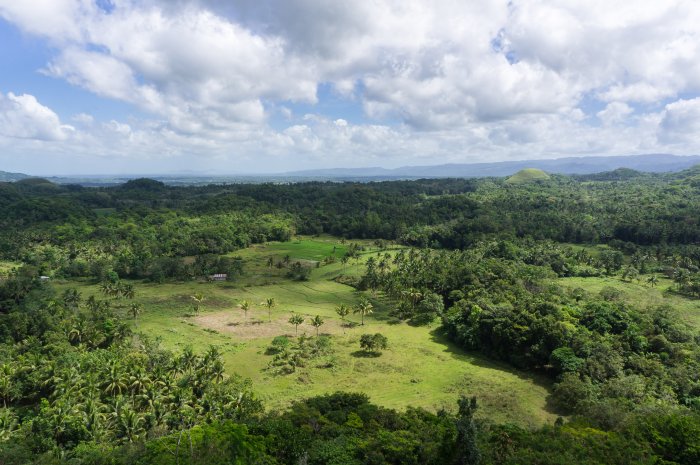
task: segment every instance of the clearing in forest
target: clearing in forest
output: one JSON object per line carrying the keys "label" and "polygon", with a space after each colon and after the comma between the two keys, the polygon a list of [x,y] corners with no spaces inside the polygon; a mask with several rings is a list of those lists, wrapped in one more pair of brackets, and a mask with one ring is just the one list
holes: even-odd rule
{"label": "clearing in forest", "polygon": [[[237,373],[252,380],[254,389],[268,408],[284,407],[299,399],[339,391],[365,392],[377,404],[392,408],[423,407],[434,411],[443,408],[455,410],[459,395],[477,396],[480,405],[479,414],[495,421],[511,421],[534,426],[553,422],[557,416],[547,405],[550,382],[545,378],[517,370],[474,353],[467,353],[449,342],[440,332],[437,325],[414,327],[391,317],[392,302],[380,295],[357,292],[353,287],[334,281],[339,275],[358,276],[363,273],[365,260],[380,253],[395,253],[396,249],[380,249],[371,241],[352,241],[365,247],[357,256],[344,263],[340,259],[352,246],[330,236],[256,245],[232,254],[243,259],[245,274],[232,282],[136,283],[136,299],[145,308],[135,323],[135,330],[148,336],[161,338],[164,347],[180,349],[189,344],[201,351],[211,344],[221,347],[229,373]],[[324,320],[318,334],[331,336],[331,351],[320,359],[311,359],[291,373],[281,374],[270,365],[273,359],[268,349],[276,336],[285,336],[294,345],[299,334],[315,338],[316,330],[309,322],[317,315]],[[359,338],[364,333],[380,333],[388,337],[389,347],[379,357],[368,357],[359,350]],[[354,308],[363,296],[370,300],[374,308],[362,326],[360,315],[350,313],[343,322],[335,310],[341,303]],[[307,281],[295,281],[286,276],[288,264],[297,261],[312,269]],[[61,287],[79,287],[84,297],[100,292],[94,283],[70,281],[59,283]],[[197,315],[192,312],[192,296],[200,292],[205,298]],[[297,328],[288,321],[292,314],[302,315],[303,321]],[[269,311],[265,304],[268,298],[274,298],[275,306]],[[243,302],[249,302],[247,313],[242,308]]]}

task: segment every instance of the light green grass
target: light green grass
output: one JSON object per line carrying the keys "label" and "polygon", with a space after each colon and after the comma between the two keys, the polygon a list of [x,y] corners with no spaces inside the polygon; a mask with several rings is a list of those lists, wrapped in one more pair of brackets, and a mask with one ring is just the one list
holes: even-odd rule
{"label": "light green grass", "polygon": [[[548,408],[549,384],[546,379],[515,370],[475,354],[466,353],[450,343],[432,327],[413,327],[390,318],[391,302],[380,296],[367,295],[375,306],[374,314],[365,318],[365,327],[359,325],[360,317],[352,314],[346,319],[355,323],[355,327],[343,327],[334,309],[341,303],[355,305],[362,296],[353,289],[331,279],[341,273],[360,274],[363,260],[377,253],[376,248],[363,254],[358,265],[353,261],[345,267],[337,263],[314,269],[310,281],[294,282],[279,276],[265,276],[279,271],[263,265],[271,252],[308,260],[326,256],[336,242],[323,237],[287,243],[273,243],[244,250],[237,254],[245,260],[246,278],[233,283],[176,283],[156,284],[136,283],[137,299],[144,307],[144,313],[138,318],[136,330],[152,337],[160,337],[165,347],[176,349],[189,345],[201,350],[212,344],[221,347],[228,370],[250,378],[258,395],[269,408],[283,407],[298,399],[340,390],[365,392],[377,404],[400,409],[409,406],[421,406],[435,411],[441,408],[455,409],[459,395],[476,395],[480,404],[480,415],[498,421],[508,421],[535,426],[554,421],[556,415]],[[319,368],[314,361],[290,375],[276,375],[266,368],[273,358],[264,352],[274,336],[285,334],[294,337],[294,327],[286,322],[292,312],[304,315],[307,321],[299,327],[299,333],[315,334],[315,329],[307,323],[310,317],[320,314],[326,321],[320,332],[332,335],[335,362],[333,368]],[[389,338],[389,348],[378,358],[358,357],[359,338],[362,334],[380,332]],[[78,287],[85,297],[98,293],[98,286],[87,281],[55,282],[58,287]],[[206,297],[199,317],[191,316],[192,294],[202,292]],[[261,305],[268,297],[274,297],[277,303],[269,324],[267,310]],[[238,305],[244,299],[254,305],[246,320]]]}
{"label": "light green grass", "polygon": [[510,177],[505,181],[508,184],[516,185],[536,181],[541,181],[550,179],[550,175],[540,169],[530,168],[525,169],[521,170]]}
{"label": "light green grass", "polygon": [[19,267],[21,264],[17,262],[5,261],[0,261],[0,276],[2,276]]}
{"label": "light green grass", "polygon": [[618,277],[562,278],[558,279],[560,283],[570,288],[580,287],[588,292],[598,294],[604,287],[613,287],[623,292],[623,299],[631,304],[641,308],[655,307],[661,305],[671,305],[678,313],[679,317],[688,324],[700,329],[700,301],[692,299],[670,292],[674,284],[670,279],[657,275],[659,282],[654,288],[645,283],[647,276],[640,276],[639,281],[627,282],[622,280]]}

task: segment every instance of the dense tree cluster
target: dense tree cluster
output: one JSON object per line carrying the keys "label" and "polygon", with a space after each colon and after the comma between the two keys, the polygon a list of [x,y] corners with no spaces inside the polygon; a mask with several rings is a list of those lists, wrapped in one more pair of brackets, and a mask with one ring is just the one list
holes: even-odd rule
{"label": "dense tree cluster", "polygon": [[[479,244],[466,251],[436,251],[411,249],[393,256],[384,255],[379,262],[369,261],[362,283],[382,289],[397,301],[396,315],[417,322],[430,322],[440,317],[446,334],[466,349],[477,350],[518,367],[548,373],[557,380],[553,398],[561,410],[580,415],[604,428],[616,428],[631,414],[660,405],[672,411],[700,412],[700,338],[696,331],[682,323],[671,307],[636,308],[623,302],[614,288],[604,288],[599,295],[590,295],[580,290],[570,290],[552,284],[554,276],[568,274],[587,263],[603,274],[610,272],[606,256],[591,262],[588,256],[570,248],[536,242],[493,241]],[[649,260],[646,265],[650,269],[664,269],[664,263]]]}

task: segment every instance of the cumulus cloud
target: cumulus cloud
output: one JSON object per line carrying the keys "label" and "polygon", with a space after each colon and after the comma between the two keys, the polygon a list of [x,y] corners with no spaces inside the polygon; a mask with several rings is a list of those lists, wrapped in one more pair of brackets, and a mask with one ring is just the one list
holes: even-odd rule
{"label": "cumulus cloud", "polygon": [[629,115],[633,113],[633,110],[630,106],[623,102],[611,102],[602,110],[595,115],[606,125],[611,125],[620,123],[626,120]]}
{"label": "cumulus cloud", "polygon": [[[116,152],[100,140],[119,140],[135,153],[188,153],[240,159],[268,154],[271,161],[303,155],[315,163],[333,158],[343,164],[370,161],[430,157],[454,161],[672,150],[687,152],[700,149],[700,142],[689,131],[696,130],[695,97],[700,91],[700,5],[686,1],[525,0],[479,1],[441,0],[364,0],[346,3],[327,0],[230,0],[112,0],[108,9],[91,0],[40,0],[36,2],[0,1],[0,16],[30,34],[43,37],[55,52],[41,71],[104,98],[131,104],[147,117],[136,121],[100,123],[77,118],[80,134],[72,134],[70,142],[107,154]],[[15,123],[13,132],[23,137],[53,140],[67,139],[71,133],[52,110],[31,112],[31,102],[17,103],[9,95],[0,102],[5,120],[12,106],[14,115],[35,114],[34,130]],[[330,88],[335,97],[361,110],[361,122],[324,107],[318,87]]]}
{"label": "cumulus cloud", "polygon": [[10,92],[6,95],[0,94],[0,134],[10,138],[35,139],[50,141],[58,141],[67,139],[74,130],[72,126],[61,124],[59,117],[49,108],[39,103],[35,97],[27,94],[17,95]]}
{"label": "cumulus cloud", "polygon": [[667,105],[661,115],[661,120],[659,126],[658,137],[661,143],[672,145],[684,144],[689,142],[697,144],[700,131],[700,98],[696,98],[689,100],[679,100]]}

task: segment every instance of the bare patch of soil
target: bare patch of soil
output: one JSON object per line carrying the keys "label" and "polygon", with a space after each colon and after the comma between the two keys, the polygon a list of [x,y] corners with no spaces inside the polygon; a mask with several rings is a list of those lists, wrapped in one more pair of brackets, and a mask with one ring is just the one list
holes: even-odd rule
{"label": "bare patch of soil", "polygon": [[[192,318],[191,321],[205,328],[215,330],[223,334],[230,334],[240,340],[250,340],[262,338],[271,338],[282,335],[295,336],[295,327],[288,322],[290,314],[278,315],[273,314],[271,323],[268,319],[266,312],[249,312],[247,320],[239,309],[225,311],[206,313]],[[324,323],[319,330],[319,334],[328,334],[332,335],[341,334],[348,328],[341,326],[341,321],[337,319],[325,319]],[[311,325],[310,321],[313,315],[304,314],[305,322],[298,327],[298,334],[316,335],[316,328]]]}

